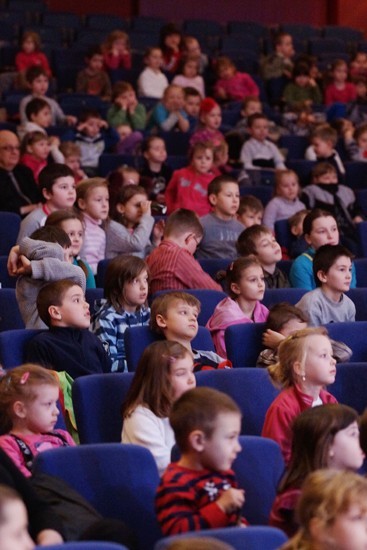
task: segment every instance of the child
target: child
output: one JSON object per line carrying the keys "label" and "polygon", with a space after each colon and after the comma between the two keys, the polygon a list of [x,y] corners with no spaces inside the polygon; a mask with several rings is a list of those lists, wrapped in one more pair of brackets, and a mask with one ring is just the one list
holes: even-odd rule
{"label": "child", "polygon": [[[339,232],[336,220],[331,213],[315,207],[305,218],[303,224],[303,232],[305,240],[308,245],[307,250],[295,259],[292,264],[289,277],[292,287],[301,288],[312,290],[316,288],[316,284],[313,273],[312,265],[314,256],[317,249],[324,244],[329,244],[334,245],[339,244]],[[352,277],[351,288],[355,288],[356,284],[355,267],[353,264],[352,271]]]}
{"label": "child", "polygon": [[128,34],[123,31],[115,30],[108,35],[106,40],[102,47],[103,54],[103,58],[105,69],[109,71],[121,68],[126,69],[131,69],[131,54]]}
{"label": "child", "polygon": [[191,87],[184,87],[184,108],[188,118],[189,124],[189,132],[192,133],[196,128],[198,124],[200,109],[202,98],[200,94],[195,88]]}
{"label": "child", "polygon": [[200,216],[204,216],[210,212],[210,206],[208,200],[208,186],[213,179],[217,175],[213,167],[214,153],[214,148],[211,142],[196,142],[191,149],[190,158],[190,166],[175,170],[166,190],[165,194],[167,209],[169,214],[180,208],[187,208],[192,210]]}
{"label": "child", "polygon": [[2,550],[33,550],[35,546],[28,532],[28,519],[27,510],[22,500],[17,492],[13,489],[5,485],[0,485],[0,539],[2,542]]}
{"label": "child", "polygon": [[238,489],[234,473],[230,468],[241,448],[238,439],[241,426],[241,413],[235,402],[227,395],[210,388],[201,387],[187,391],[173,404],[170,416],[170,421],[181,455],[180,461],[171,463],[162,477],[156,496],[156,513],[163,535],[172,535],[189,531],[240,525],[245,521],[241,516],[241,511],[244,501],[244,490]]}
{"label": "child", "polygon": [[309,65],[305,63],[297,63],[294,68],[292,77],[293,81],[287,84],[283,93],[283,99],[287,107],[291,109],[296,105],[301,103],[304,105],[310,106],[317,105],[322,103],[322,94],[316,82],[311,78]]}
{"label": "child", "polygon": [[269,201],[264,210],[263,223],[267,227],[274,232],[275,228],[275,222],[289,217],[295,214],[300,210],[304,209],[305,205],[299,198],[300,193],[301,191],[297,174],[292,170],[285,170],[276,172],[275,180],[274,193],[273,198]]}
{"label": "child", "polygon": [[248,118],[248,130],[251,138],[245,142],[241,150],[240,159],[244,166],[245,170],[262,169],[260,168],[272,169],[272,168],[285,170],[284,158],[278,148],[268,139],[269,131],[269,125],[267,117],[260,113],[255,113]]}
{"label": "child", "polygon": [[320,469],[327,469],[338,470],[344,475],[348,475],[347,470],[356,471],[361,467],[364,457],[359,441],[358,415],[355,410],[347,406],[339,404],[328,404],[326,405],[307,408],[295,419],[293,429],[292,460],[278,488],[278,495],[274,501],[270,517],[270,524],[283,530],[289,535],[293,535],[297,527],[297,519],[294,512],[301,495],[305,480],[310,473]]}
{"label": "child", "polygon": [[43,168],[47,167],[47,160],[50,153],[50,147],[47,135],[42,132],[36,131],[25,134],[21,144],[21,154],[20,163],[23,164],[31,169],[36,183],[39,184],[39,175]]}
{"label": "child", "polygon": [[257,225],[262,223],[264,207],[260,200],[256,197],[252,195],[246,195],[241,197],[239,207],[237,213],[237,219],[247,228],[253,225]]}
{"label": "child", "polygon": [[76,199],[76,194],[75,181],[72,172],[69,167],[63,164],[57,164],[55,163],[48,166],[43,169],[40,174],[38,183],[44,199],[44,204],[40,207],[34,210],[21,222],[20,229],[17,239],[18,245],[23,238],[28,236],[40,227],[44,225],[47,217],[51,213],[60,209],[68,209],[73,207]]}
{"label": "child", "polygon": [[354,82],[359,78],[367,77],[367,56],[366,52],[361,51],[357,51],[353,57],[349,67],[349,73]]}
{"label": "child", "polygon": [[81,252],[81,256],[91,267],[93,274],[97,273],[98,262],[105,258],[106,236],[103,226],[103,222],[107,220],[109,211],[109,198],[108,185],[106,180],[102,178],[92,178],[82,181],[77,188],[77,206],[83,215],[83,220],[85,228],[85,237]]}
{"label": "child", "polygon": [[339,155],[335,148],[338,138],[337,131],[328,124],[319,124],[313,131],[311,135],[311,144],[306,151],[305,158],[312,161],[325,162],[331,163],[337,170],[339,183],[343,183],[345,176],[345,168]]}
{"label": "child", "polygon": [[310,326],[317,326],[335,322],[348,322],[355,321],[356,308],[353,302],[345,293],[349,291],[352,277],[352,261],[353,255],[346,248],[341,245],[331,245],[327,244],[318,248],[313,260],[313,270],[316,283],[316,289],[306,293],[300,300],[297,305],[304,313],[308,311]]}
{"label": "child", "polygon": [[115,212],[115,207],[117,199],[121,192],[123,187],[133,185],[138,186],[140,183],[140,175],[137,169],[132,166],[122,165],[108,174],[107,178],[109,191],[110,201],[110,213]]}
{"label": "child", "polygon": [[159,334],[163,334],[165,339],[178,342],[184,346],[194,358],[194,371],[228,368],[232,367],[231,363],[214,352],[206,350],[196,350],[192,349],[191,343],[198,333],[198,317],[201,306],[199,300],[193,295],[183,292],[169,292],[157,296],[153,301],[151,315],[151,329]]}
{"label": "child", "polygon": [[193,134],[190,139],[190,146],[193,147],[198,142],[208,141],[212,143],[214,147],[215,147],[225,141],[224,135],[219,131],[222,120],[221,109],[217,102],[209,97],[204,99],[203,99],[200,105],[199,118],[199,127]]}
{"label": "child", "polygon": [[285,131],[288,135],[310,137],[311,134],[317,122],[325,122],[326,116],[322,113],[314,113],[311,106],[306,102],[297,103],[288,108],[287,112],[283,113],[282,122]]}
{"label": "child", "polygon": [[238,72],[236,66],[230,58],[225,56],[220,56],[216,62],[216,70],[218,78],[214,88],[214,94],[218,99],[223,100],[241,101],[248,96],[259,97],[259,88],[249,74],[242,72]]}
{"label": "child", "polygon": [[355,161],[367,162],[367,124],[363,123],[357,127],[354,131],[354,133],[352,129],[344,134],[344,140],[345,144],[350,160]]}
{"label": "child", "polygon": [[197,62],[199,66],[199,74],[203,74],[207,68],[209,63],[207,55],[202,52],[200,44],[197,38],[190,36],[183,36],[183,56],[187,59],[193,60]]}
{"label": "child", "polygon": [[162,99],[165,88],[169,85],[167,78],[161,69],[163,62],[162,50],[157,47],[151,47],[146,50],[144,57],[144,60],[146,67],[140,74],[138,78],[138,95],[141,96],[150,97],[158,99]]}
{"label": "child", "polygon": [[182,56],[182,33],[174,23],[169,23],[161,27],[159,45],[163,55],[163,62],[162,67],[167,73],[174,74],[176,73]]}
{"label": "child", "polygon": [[356,92],[355,85],[348,81],[348,66],[345,60],[337,59],[332,64],[331,71],[332,83],[326,86],[324,94],[324,103],[328,106],[336,102],[341,103],[347,103],[354,100],[356,97]]}
{"label": "child", "polygon": [[64,158],[64,164],[72,170],[76,185],[82,181],[82,180],[87,178],[86,174],[81,168],[81,151],[79,145],[71,141],[63,141],[60,145],[59,149]]}
{"label": "child", "polygon": [[140,171],[140,174],[142,178],[142,185],[146,190],[148,194],[149,200],[155,201],[159,205],[165,206],[165,191],[168,184],[172,177],[173,172],[171,168],[166,162],[167,158],[167,154],[165,142],[163,139],[157,136],[150,136],[142,143],[142,152],[144,159],[144,164]]}
{"label": "child", "polygon": [[337,172],[334,166],[327,162],[316,164],[312,171],[312,184],[303,188],[301,198],[308,208],[320,208],[326,211],[330,211],[337,221],[342,243],[349,248],[355,253],[359,253],[359,242],[355,225],[363,221],[360,210],[356,204],[356,198],[353,190],[346,186],[338,183],[338,177]]}
{"label": "child", "polygon": [[150,272],[151,289],[152,294],[160,290],[176,290],[194,288],[203,288],[221,290],[220,286],[206,273],[202,269],[200,265],[193,256],[200,241],[203,236],[203,229],[198,217],[193,211],[186,209],[179,209],[169,216],[166,222],[162,242],[147,258],[147,262]]}
{"label": "child", "polygon": [[309,475],[303,487],[297,507],[297,514],[300,526],[299,530],[292,539],[282,546],[280,550],[295,550],[303,548],[317,548],[321,550],[328,550],[333,547],[339,550],[359,550],[367,546],[367,538],[365,525],[367,520],[366,502],[367,492],[367,481],[359,475],[351,472],[339,472],[324,470],[319,470]]}
{"label": "child", "polygon": [[272,403],[267,411],[261,436],[271,438],[279,444],[286,464],[288,464],[291,458],[292,435],[291,430],[293,421],[305,409],[326,403],[336,403],[336,399],[323,388],[334,382],[336,373],[335,365],[336,361],[333,357],[332,347],[325,328],[319,327],[296,331],[280,343],[278,352],[279,362],[275,365],[268,368],[270,376],[281,386],[282,390]]}
{"label": "child", "polygon": [[[154,226],[154,219],[151,213],[151,203],[148,199],[145,189],[137,185],[129,185],[122,188],[120,192],[116,197],[116,203],[110,202],[110,216],[112,220],[106,226],[106,250],[105,255],[108,259],[113,258],[120,254],[132,254],[144,258],[151,250],[153,246],[158,246],[163,235],[163,229],[164,223],[162,220]],[[152,242],[149,240],[152,233]]]}
{"label": "child", "polygon": [[123,418],[122,443],[127,443],[141,445],[149,449],[153,455],[161,476],[171,461],[171,451],[175,443],[174,434],[169,422],[169,417],[173,403],[186,391],[196,386],[196,381],[193,372],[193,362],[191,353],[183,346],[177,342],[159,341],[151,344],[144,351],[137,368],[123,407]]}
{"label": "child", "polygon": [[356,99],[347,104],[346,109],[346,115],[349,121],[356,127],[367,122],[367,80],[365,76],[363,77],[359,77],[355,80],[356,94]]}
{"label": "child", "polygon": [[38,453],[49,449],[76,445],[66,430],[54,429],[59,413],[57,405],[60,390],[58,382],[54,375],[42,367],[31,364],[26,364],[8,371],[0,381],[1,433],[6,434],[0,436],[0,446],[8,455],[26,478],[31,476],[33,459]]}
{"label": "child", "polygon": [[199,73],[199,62],[193,59],[189,59],[185,57],[182,58],[178,67],[177,74],[172,80],[172,84],[177,85],[183,88],[190,87],[196,89],[202,98],[205,97],[205,87],[203,77]]}
{"label": "child", "polygon": [[233,262],[227,269],[227,284],[229,296],[218,303],[213,314],[208,321],[206,327],[210,330],[215,346],[217,353],[223,357],[227,356],[224,336],[226,327],[236,324],[254,322],[265,322],[270,311],[260,303],[264,296],[265,286],[263,270],[258,260],[254,256],[245,258],[239,258]]}
{"label": "child", "polygon": [[72,264],[81,267],[86,277],[86,288],[94,288],[96,287],[94,275],[88,263],[81,260],[79,255],[82,247],[84,236],[83,218],[80,212],[73,208],[74,209],[63,209],[57,210],[48,215],[45,224],[47,226],[55,226],[60,228],[69,236],[71,243],[71,250],[73,259]]}
{"label": "child", "polygon": [[282,250],[272,233],[265,225],[253,225],[242,232],[238,238],[237,243],[237,252],[241,256],[255,255],[262,267],[265,281],[266,288],[287,288],[290,286],[287,276],[277,267],[277,263],[282,259]]}
{"label": "child", "polygon": [[150,308],[146,305],[148,293],[148,269],[146,263],[136,256],[120,255],[109,262],[105,275],[104,290],[105,299],[97,300],[95,303],[91,329],[99,338],[107,349],[112,362],[112,371],[126,371],[127,367],[125,354],[124,333],[127,327],[148,325],[150,317]]}
{"label": "child", "polygon": [[266,80],[276,79],[283,77],[285,81],[291,78],[293,67],[292,57],[295,55],[292,36],[288,33],[280,31],[276,34],[274,42],[274,52],[264,59],[262,60],[261,69],[262,77]]}
{"label": "child", "polygon": [[40,318],[49,329],[34,336],[26,345],[25,354],[28,361],[36,362],[46,368],[60,372],[66,371],[72,379],[91,374],[98,374],[111,371],[111,361],[99,339],[89,331],[90,319],[89,305],[86,301],[82,288],[71,280],[64,279],[53,282],[43,287],[39,292],[37,299],[37,308]]}
{"label": "child", "polygon": [[83,93],[100,97],[103,101],[109,101],[111,97],[111,83],[108,74],[103,69],[103,55],[101,46],[91,46],[88,51],[85,58],[86,68],[78,72],[76,83],[76,93]]}
{"label": "child", "polygon": [[180,86],[172,84],[165,88],[162,99],[161,101],[157,103],[150,114],[147,129],[151,130],[155,129],[166,131],[179,130],[177,131],[187,132],[189,128],[189,124],[186,112],[184,110],[184,93],[182,87]]}
{"label": "child", "polygon": [[294,259],[307,250],[307,244],[304,238],[303,229],[303,223],[306,216],[310,211],[306,209],[300,210],[288,219],[288,223],[291,236],[291,242],[289,248],[287,252],[290,258],[290,259]]}
{"label": "child", "polygon": [[228,175],[218,176],[211,181],[208,187],[208,200],[213,209],[212,212],[200,219],[204,230],[204,234],[197,251],[196,258],[235,258],[237,254],[236,247],[236,241],[243,229],[242,224],[236,219],[236,215],[239,205],[239,187],[236,179]]}
{"label": "child", "polygon": [[45,54],[41,50],[41,40],[39,34],[33,31],[25,31],[22,36],[21,45],[21,51],[16,54],[15,61],[16,69],[18,73],[17,78],[17,83],[19,87],[26,88],[27,80],[26,82],[25,74],[28,69],[33,66],[40,66],[46,73],[49,78],[51,77],[51,72],[48,60]]}
{"label": "child", "polygon": [[146,121],[146,111],[145,107],[142,103],[138,103],[135,91],[132,85],[128,82],[121,82],[114,83],[112,94],[112,104],[107,113],[107,121],[110,126],[116,128],[122,125],[127,125],[134,131],[140,131],[145,129]]}
{"label": "child", "polygon": [[43,132],[46,136],[47,130],[51,125],[52,116],[50,107],[46,100],[40,97],[35,97],[29,101],[25,108],[26,120],[25,124],[17,128],[17,132],[20,139],[22,139],[28,133],[36,131]]}
{"label": "child", "polygon": [[54,125],[66,123],[69,124],[75,124],[77,119],[73,116],[65,115],[58,103],[53,99],[46,95],[49,87],[49,79],[48,72],[44,70],[41,66],[31,66],[26,72],[26,77],[27,83],[31,90],[31,94],[26,96],[20,101],[19,108],[19,112],[21,124],[24,125],[27,121],[25,110],[26,106],[33,98],[38,97],[44,99],[50,107],[51,111],[51,124]]}

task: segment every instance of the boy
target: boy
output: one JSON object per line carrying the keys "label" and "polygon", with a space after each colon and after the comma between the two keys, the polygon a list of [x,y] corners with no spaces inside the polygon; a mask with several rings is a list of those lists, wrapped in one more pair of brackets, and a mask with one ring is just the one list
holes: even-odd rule
{"label": "boy", "polygon": [[276,79],[284,77],[286,83],[286,79],[290,79],[292,74],[293,66],[292,58],[294,54],[293,41],[292,36],[285,32],[280,32],[275,36],[274,45],[274,52],[263,60],[261,64],[261,70],[262,76],[265,80]]}
{"label": "boy", "polygon": [[332,213],[337,221],[342,243],[354,253],[358,254],[359,244],[358,237],[356,233],[356,224],[364,221],[356,204],[356,198],[353,190],[346,186],[338,183],[338,176],[334,165],[327,162],[323,162],[317,164],[312,171],[312,184],[303,188],[301,198],[308,208],[321,208]]}
{"label": "boy", "polygon": [[43,196],[44,204],[29,214],[22,220],[17,240],[17,245],[25,237],[27,237],[37,229],[45,224],[47,216],[53,212],[60,209],[69,209],[73,207],[76,199],[76,190],[74,177],[70,168],[63,164],[55,164],[47,165],[40,173],[39,178],[39,187]]}
{"label": "boy", "polygon": [[189,132],[192,133],[196,128],[198,124],[200,108],[202,98],[198,90],[192,87],[184,87],[184,109],[187,115],[189,123]]}
{"label": "boy", "polygon": [[232,464],[241,449],[238,438],[241,426],[241,413],[236,403],[227,395],[211,388],[202,387],[187,391],[173,404],[170,420],[181,455],[180,460],[169,465],[161,480],[156,496],[156,508],[157,518],[164,536],[190,531],[239,525],[246,522],[240,515],[244,501],[244,490],[238,489],[234,473],[231,469]]}
{"label": "boy", "polygon": [[248,118],[248,131],[251,138],[245,142],[241,150],[240,156],[240,160],[243,164],[245,170],[263,169],[286,169],[283,156],[277,146],[268,139],[269,135],[269,122],[266,116],[261,113],[255,113]]}
{"label": "boy", "polygon": [[37,309],[41,319],[49,329],[36,335],[28,344],[25,351],[26,361],[34,362],[43,366],[60,372],[65,371],[74,379],[80,376],[94,373],[111,372],[111,364],[110,359],[98,337],[89,331],[90,319],[89,305],[86,301],[82,288],[71,280],[63,279],[45,285],[39,292],[37,299]]}
{"label": "boy", "polygon": [[46,130],[51,124],[52,115],[50,107],[46,100],[40,97],[32,98],[26,106],[25,111],[27,120],[24,126],[21,126],[17,129],[20,139],[23,139],[24,135],[30,132],[36,131],[40,131],[46,134]]}
{"label": "boy", "polygon": [[88,51],[85,60],[87,66],[78,73],[76,83],[76,92],[98,96],[103,100],[108,102],[111,98],[111,83],[108,74],[103,69],[103,53],[100,45],[92,46]]}
{"label": "boy", "polygon": [[345,168],[339,155],[335,148],[338,138],[337,131],[328,124],[319,124],[313,131],[311,135],[311,145],[306,149],[305,158],[312,161],[325,162],[331,163],[336,169],[338,176],[338,182],[343,183],[345,179]]}
{"label": "boy", "polygon": [[262,223],[263,214],[264,210],[264,206],[258,198],[252,195],[246,195],[241,197],[239,207],[237,213],[237,218],[245,228],[251,227],[253,225],[257,225]]}
{"label": "boy", "polygon": [[264,273],[266,288],[288,288],[290,285],[287,277],[276,265],[282,258],[282,253],[281,248],[269,228],[263,225],[253,225],[242,232],[239,237],[237,243],[237,251],[240,256],[256,255],[263,269]]}
{"label": "boy", "polygon": [[193,211],[183,208],[176,211],[167,218],[162,242],[146,259],[150,273],[150,289],[151,295],[160,290],[176,290],[192,288],[204,288],[218,290],[222,290],[220,286],[206,273],[202,269],[200,265],[193,256],[203,236],[203,229],[198,217]]}
{"label": "boy", "polygon": [[243,229],[242,224],[236,220],[236,215],[239,205],[239,187],[237,182],[232,176],[226,175],[215,177],[210,183],[208,187],[208,200],[213,209],[211,213],[201,218],[200,220],[204,230],[204,235],[199,245],[196,255],[197,258],[234,258],[237,256],[236,247],[236,241]]}
{"label": "boy", "polygon": [[113,104],[109,109],[107,113],[107,121],[110,126],[116,128],[122,125],[128,125],[133,130],[144,130],[145,128],[147,115],[145,106],[141,103],[138,103],[135,91],[131,83],[120,81],[113,86],[112,100]]}
{"label": "boy", "polygon": [[8,260],[8,271],[11,276],[19,276],[16,285],[16,296],[21,315],[26,328],[35,329],[42,329],[47,328],[39,316],[36,306],[36,300],[40,289],[48,282],[63,279],[69,279],[80,286],[85,290],[86,283],[85,274],[79,266],[71,265],[71,241],[67,234],[57,227],[48,226],[39,228],[29,237],[24,238],[20,243],[11,249]]}
{"label": "boy", "polygon": [[201,306],[199,300],[191,294],[183,292],[169,292],[156,297],[153,301],[151,308],[151,327],[153,331],[164,335],[164,338],[170,341],[177,341],[190,351],[194,359],[194,372],[221,368],[231,368],[231,363],[214,352],[202,350],[193,350],[191,346],[191,341],[196,337],[198,330],[198,317]]}
{"label": "boy", "polygon": [[[308,245],[307,250],[295,259],[292,264],[289,277],[292,287],[301,288],[312,290],[316,288],[312,265],[314,256],[317,249],[324,244],[329,244],[334,245],[339,244],[339,232],[337,222],[331,213],[315,207],[305,218],[303,224],[303,231],[305,240]],[[353,264],[351,288],[356,288],[355,266]]]}
{"label": "boy", "polygon": [[312,326],[318,326],[333,322],[346,322],[355,321],[356,308],[351,299],[344,294],[350,289],[352,277],[352,260],[353,256],[350,251],[341,245],[333,245],[327,244],[320,247],[316,252],[313,262],[313,272],[317,287],[316,289],[306,293],[296,305],[305,313],[307,312],[309,317],[309,324]]}

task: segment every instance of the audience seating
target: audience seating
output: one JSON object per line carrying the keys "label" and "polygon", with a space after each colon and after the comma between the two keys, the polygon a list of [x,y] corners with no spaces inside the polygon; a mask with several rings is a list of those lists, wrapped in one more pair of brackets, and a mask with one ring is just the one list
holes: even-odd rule
{"label": "audience seating", "polygon": [[24,329],[24,323],[21,316],[15,294],[15,290],[12,288],[2,288],[0,291],[0,332],[16,329]]}
{"label": "audience seating", "polygon": [[16,242],[19,231],[21,219],[19,215],[11,212],[1,211],[0,214],[0,255],[7,255],[12,247]]}
{"label": "audience seating", "polygon": [[21,365],[24,361],[24,357],[25,345],[40,331],[33,329],[18,329],[14,330],[8,330],[0,333],[0,364],[6,369],[12,368]]}
{"label": "audience seating", "polygon": [[341,403],[349,406],[355,409],[359,415],[363,413],[367,406],[367,397],[365,389],[367,382],[367,362],[358,362],[354,363],[341,363],[337,365],[337,371],[335,381],[334,383],[328,386],[328,391]]}
{"label": "audience seating", "polygon": [[96,300],[99,300],[103,298],[104,293],[103,288],[96,287],[98,288],[88,288],[87,287],[85,295],[86,299],[90,307],[90,309],[91,315],[94,311],[94,305]]}
{"label": "audience seating", "polygon": [[233,325],[228,327],[225,332],[225,339],[227,355],[228,359],[231,361],[234,368],[245,367],[255,367],[258,356],[262,348],[262,337],[265,327],[265,323],[242,323],[244,324]]}
{"label": "audience seating", "polygon": [[[356,321],[367,321],[367,288],[353,288],[348,291],[347,294],[354,303],[356,307]],[[358,278],[357,281],[358,284]]]}
{"label": "audience seating", "polygon": [[220,271],[226,271],[228,267],[233,260],[232,258],[205,258],[201,259],[198,259],[198,261],[204,271],[210,275],[214,280],[216,275]]}
{"label": "audience seating", "polygon": [[240,196],[242,197],[248,195],[253,195],[261,201],[264,207],[269,202],[272,197],[273,193],[273,186],[261,185],[254,186],[248,185],[250,186],[240,186]]}
{"label": "audience seating", "polygon": [[93,542],[91,541],[84,542],[71,542],[49,546],[42,546],[42,550],[128,550],[128,547],[115,543],[111,543],[100,541]]}
{"label": "audience seating", "polygon": [[361,256],[363,257],[367,257],[367,221],[366,221],[359,223],[357,226],[357,230],[360,244],[361,252]]}
{"label": "audience seating", "polygon": [[356,273],[357,284],[357,288],[367,288],[367,258],[357,258],[353,260],[353,262],[355,267]]}
{"label": "audience seating", "polygon": [[[306,289],[296,288],[285,288],[281,289],[275,288],[277,289],[266,289],[265,292],[264,298],[262,302],[265,306],[269,308],[273,305],[280,302],[286,302],[290,303],[294,305],[298,302],[307,291]],[[286,272],[286,269],[283,270]]]}
{"label": "audience seating", "polygon": [[154,509],[154,499],[159,480],[157,468],[151,453],[146,449],[140,446],[116,443],[95,445],[82,445],[74,447],[65,447],[39,453],[34,463],[34,473],[45,473],[60,477],[83,495],[104,517],[119,519],[126,522],[136,534],[139,544],[139,550],[151,550],[160,536],[160,531],[156,521]]}
{"label": "audience seating", "polygon": [[359,322],[329,323],[325,325],[329,333],[329,336],[335,340],[341,341],[347,344],[353,351],[352,362],[363,362],[367,361],[367,341],[364,337],[367,330],[367,321],[361,321]]}
{"label": "audience seating", "polygon": [[4,255],[6,256],[0,256],[0,278],[1,288],[4,289],[15,289],[17,278],[9,275],[7,267],[8,255]]}
{"label": "audience seating", "polygon": [[104,287],[104,280],[107,267],[110,261],[109,259],[104,259],[100,261],[99,262],[97,267],[96,282],[97,287],[102,288]]}

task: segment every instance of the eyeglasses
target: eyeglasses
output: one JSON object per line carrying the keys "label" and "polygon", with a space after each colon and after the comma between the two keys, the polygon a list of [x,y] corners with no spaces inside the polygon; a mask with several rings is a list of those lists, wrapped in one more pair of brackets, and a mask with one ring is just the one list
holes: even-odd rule
{"label": "eyeglasses", "polygon": [[5,146],[0,147],[0,150],[10,153],[11,152],[18,152],[20,150],[20,146],[5,145]]}

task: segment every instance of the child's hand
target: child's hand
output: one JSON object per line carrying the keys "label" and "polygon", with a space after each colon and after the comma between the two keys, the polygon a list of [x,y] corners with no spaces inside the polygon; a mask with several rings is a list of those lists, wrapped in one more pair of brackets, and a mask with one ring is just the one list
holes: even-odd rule
{"label": "child's hand", "polygon": [[19,253],[19,245],[15,245],[10,250],[7,262],[7,269],[10,276],[16,276],[17,274],[18,265]]}
{"label": "child's hand", "polygon": [[141,207],[142,215],[147,215],[145,214],[151,215],[151,201],[147,201],[142,201],[140,207]]}
{"label": "child's hand", "polygon": [[128,109],[131,114],[134,113],[135,110],[138,104],[136,97],[132,97],[128,103]]}
{"label": "child's hand", "polygon": [[353,222],[358,224],[359,223],[363,222],[365,220],[360,216],[356,216],[353,218]]}
{"label": "child's hand", "polygon": [[126,100],[120,97],[117,97],[115,100],[115,104],[121,108],[122,110],[126,110],[128,108],[128,104]]}
{"label": "child's hand", "polygon": [[59,147],[60,145],[60,140],[58,136],[51,136],[49,139],[49,143],[50,147]]}
{"label": "child's hand", "polygon": [[100,129],[105,128],[105,129],[108,128],[108,124],[107,121],[101,119],[98,124]]}
{"label": "child's hand", "polygon": [[226,99],[227,97],[226,91],[223,88],[219,87],[216,91],[216,95],[221,99]]}
{"label": "child's hand", "polygon": [[277,332],[270,329],[267,329],[264,333],[262,339],[262,344],[268,348],[275,349],[279,346],[280,342],[285,338],[282,334]]}
{"label": "child's hand", "polygon": [[73,126],[77,124],[77,117],[70,115],[66,115],[65,119],[68,125]]}
{"label": "child's hand", "polygon": [[222,494],[216,502],[223,512],[227,514],[231,514],[235,512],[239,509],[241,509],[245,501],[245,493],[243,489],[230,488],[222,493]]}

